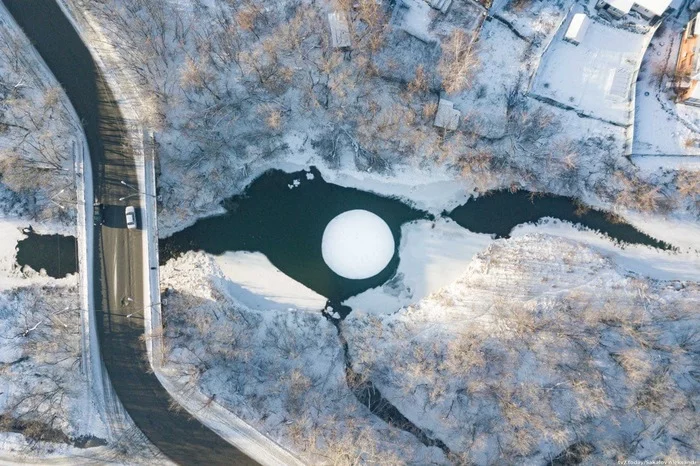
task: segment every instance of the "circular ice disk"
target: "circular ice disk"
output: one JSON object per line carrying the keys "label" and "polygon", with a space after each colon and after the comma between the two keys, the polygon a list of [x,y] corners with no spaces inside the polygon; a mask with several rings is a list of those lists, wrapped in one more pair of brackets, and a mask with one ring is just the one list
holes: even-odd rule
{"label": "circular ice disk", "polygon": [[336,274],[349,279],[363,279],[371,277],[382,271],[392,259],[395,245],[393,235],[387,223],[375,214],[365,210],[349,210],[337,216],[329,222],[325,229],[322,240],[322,255],[325,262]]}

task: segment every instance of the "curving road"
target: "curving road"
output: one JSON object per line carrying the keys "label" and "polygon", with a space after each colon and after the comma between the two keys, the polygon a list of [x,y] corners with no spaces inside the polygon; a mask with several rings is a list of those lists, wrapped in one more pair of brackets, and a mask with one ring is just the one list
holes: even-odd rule
{"label": "curving road", "polygon": [[143,309],[143,231],[126,229],[124,209],[127,204],[136,207],[139,227],[142,223],[140,197],[134,187],[138,186],[136,161],[128,143],[125,124],[113,95],[76,31],[55,2],[46,0],[2,0],[7,8],[32,42],[68,96],[83,124],[90,152],[94,181],[95,200],[103,205],[103,225],[95,225],[95,270],[93,284],[97,303],[101,303],[101,310],[95,310],[101,353],[114,390],[136,425],[156,447],[174,462],[185,465],[193,464],[252,465],[257,463],[187,414],[170,410],[171,398],[150,370],[145,343],[142,338],[144,334]]}

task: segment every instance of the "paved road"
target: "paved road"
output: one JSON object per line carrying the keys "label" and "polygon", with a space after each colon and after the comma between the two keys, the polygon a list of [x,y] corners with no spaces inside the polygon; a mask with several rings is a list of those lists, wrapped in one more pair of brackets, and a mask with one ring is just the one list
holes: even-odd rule
{"label": "paved road", "polygon": [[172,460],[180,464],[206,464],[247,465],[256,463],[187,414],[173,412],[169,409],[170,397],[150,371],[143,335],[143,246],[141,229],[127,230],[123,209],[128,205],[136,206],[139,226],[143,224],[139,196],[132,196],[122,201],[118,200],[137,193],[130,186],[137,186],[135,161],[125,137],[125,125],[113,96],[78,35],[55,2],[47,0],[3,0],[8,9],[33,43],[66,92],[83,124],[88,142],[94,174],[95,199],[104,205],[104,225],[95,227],[96,250],[94,283],[97,303],[101,303],[101,310],[95,311],[99,333],[100,350],[113,386],[120,400],[135,423],[155,446]]}

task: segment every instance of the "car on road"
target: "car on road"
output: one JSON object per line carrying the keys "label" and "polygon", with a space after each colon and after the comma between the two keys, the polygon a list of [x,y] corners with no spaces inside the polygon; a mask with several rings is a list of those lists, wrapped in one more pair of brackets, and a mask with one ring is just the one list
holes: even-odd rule
{"label": "car on road", "polygon": [[136,219],[135,210],[133,206],[127,206],[125,210],[126,222],[127,228],[130,229],[135,229],[137,226]]}
{"label": "car on road", "polygon": [[104,208],[103,204],[96,202],[94,204],[93,216],[94,220],[94,225],[100,225],[104,223]]}

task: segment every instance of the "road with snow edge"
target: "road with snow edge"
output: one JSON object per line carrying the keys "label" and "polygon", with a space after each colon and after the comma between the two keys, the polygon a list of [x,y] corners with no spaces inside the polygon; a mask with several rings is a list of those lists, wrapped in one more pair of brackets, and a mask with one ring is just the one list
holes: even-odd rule
{"label": "road with snow edge", "polygon": [[125,224],[124,209],[126,205],[136,206],[140,226],[143,220],[142,197],[138,192],[137,163],[128,141],[126,124],[121,116],[118,104],[87,49],[77,33],[56,3],[43,0],[3,0],[9,11],[28,36],[68,96],[83,124],[90,151],[94,180],[94,198],[104,206],[102,214],[104,224],[95,226],[95,253],[94,291],[99,308],[92,315],[97,321],[101,353],[114,390],[131,418],[148,439],[170,459],[181,464],[229,464],[244,465],[257,463],[187,414],[170,410],[171,398],[151,370],[144,341],[143,233],[140,229],[128,230]]}

